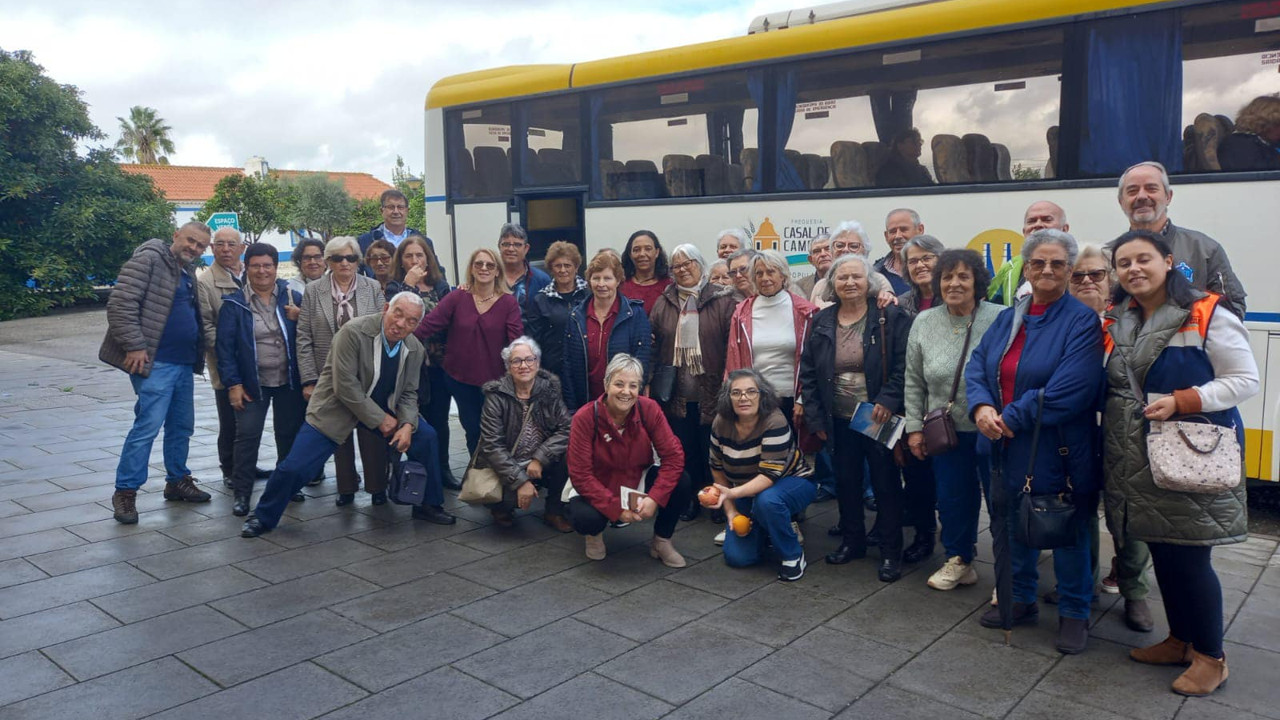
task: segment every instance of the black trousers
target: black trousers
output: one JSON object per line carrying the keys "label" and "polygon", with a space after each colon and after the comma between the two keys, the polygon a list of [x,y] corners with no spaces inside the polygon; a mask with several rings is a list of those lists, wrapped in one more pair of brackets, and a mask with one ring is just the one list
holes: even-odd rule
{"label": "black trousers", "polygon": [[875,492],[878,509],[875,526],[881,538],[881,553],[883,558],[900,559],[903,548],[902,527],[903,505],[903,489],[890,451],[875,441],[848,427],[848,421],[835,418],[834,423],[834,442],[840,524],[844,531],[844,543],[855,548],[866,548],[865,521],[863,513],[864,460],[870,473],[870,480]]}
{"label": "black trousers", "polygon": [[680,442],[685,456],[685,471],[689,476],[691,489],[695,492],[713,483],[709,465],[710,426],[701,424],[699,403],[685,403],[685,417],[678,418],[667,415],[668,423]]}
{"label": "black trousers", "polygon": [[1217,658],[1222,657],[1223,623],[1222,593],[1219,580],[1211,564],[1211,546],[1186,546],[1152,542],[1148,546],[1163,600],[1171,635],[1185,642],[1190,642],[1197,652]]}
{"label": "black trousers", "polygon": [[217,446],[220,468],[224,477],[231,478],[233,474],[234,458],[234,448],[236,437],[236,413],[229,400],[229,392],[226,388],[220,389],[214,388],[215,404],[219,427],[217,441]]}
{"label": "black trousers", "polygon": [[[542,469],[542,478],[534,481],[535,486],[546,490],[545,513],[551,515],[564,515],[564,504],[561,498],[564,486],[568,478],[566,463],[563,459]],[[505,489],[502,500],[485,506],[499,512],[511,512],[517,508],[517,495],[515,489]]]}
{"label": "black trousers", "polygon": [[[654,536],[670,539],[675,530],[682,510],[688,505],[691,494],[689,477],[687,473],[682,473],[676,487],[671,494],[665,506],[659,508],[654,520]],[[582,496],[574,496],[567,505],[567,516],[575,531],[583,535],[596,535],[603,532],[610,520]],[[646,473],[645,486],[647,492],[657,477],[658,469],[655,465]]]}
{"label": "black trousers", "polygon": [[[904,483],[904,524],[914,527],[916,534],[934,534],[937,529],[936,513],[937,501],[936,485],[931,460],[927,458],[922,462],[907,450],[905,466],[901,470]],[[898,442],[906,442],[904,437]]]}
{"label": "black trousers", "polygon": [[437,433],[439,463],[442,470],[449,467],[450,428],[449,415],[451,396],[445,381],[445,374],[442,368],[438,366],[425,367],[420,379],[420,388],[424,382],[429,390],[423,403],[423,394],[420,390],[419,397],[420,414]]}
{"label": "black trousers", "polygon": [[269,406],[273,411],[273,432],[277,453],[278,462],[282,462],[290,452],[296,436],[304,420],[303,402],[300,390],[286,386],[273,387],[261,387],[259,392],[261,396],[245,403],[243,410],[236,413],[237,417],[232,470],[233,489],[236,495],[250,495],[253,489],[259,452],[265,426],[265,420]]}

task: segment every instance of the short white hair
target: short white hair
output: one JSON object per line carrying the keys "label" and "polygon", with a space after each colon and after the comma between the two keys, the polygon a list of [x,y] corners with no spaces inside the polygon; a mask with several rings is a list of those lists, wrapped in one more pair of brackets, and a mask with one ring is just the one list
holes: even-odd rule
{"label": "short white hair", "polygon": [[[1168,173],[1164,165],[1157,161],[1142,161],[1131,166],[1124,171],[1120,177],[1118,184],[1118,196],[1122,198],[1125,182],[1128,174],[1135,169],[1142,167],[1150,167],[1158,169],[1165,192],[1170,194],[1171,190],[1171,185]],[[1063,220],[1065,223],[1065,212]]]}
{"label": "short white hair", "polygon": [[701,275],[705,278],[708,269],[706,261],[699,249],[694,245],[689,243],[685,243],[676,246],[671,252],[670,256],[673,266],[677,256],[682,256],[694,262],[699,266]]}
{"label": "short white hair", "polygon": [[915,210],[908,208],[897,208],[890,211],[886,216],[885,223],[887,229],[889,221],[894,215],[901,213],[907,213],[914,227],[921,225],[921,220],[919,215]]}
{"label": "short white hair", "polygon": [[631,372],[637,375],[642,383],[644,382],[644,368],[642,363],[634,357],[625,353],[619,353],[612,358],[608,363],[605,370],[604,381],[606,389],[615,376],[623,372]]}
{"label": "short white hair", "polygon": [[1033,232],[1024,241],[1021,252],[1024,262],[1029,261],[1032,254],[1039,246],[1052,244],[1060,246],[1065,250],[1069,267],[1075,267],[1078,254],[1078,243],[1071,234],[1057,229],[1044,228]]}
{"label": "short white hair", "polygon": [[[764,250],[757,253],[752,259],[749,265],[753,287],[755,287],[754,272],[757,265],[762,263],[780,273],[782,277],[782,290],[789,290],[791,281],[790,267],[786,258],[781,252],[774,250]],[[757,293],[759,288],[755,288]]]}
{"label": "short white hair", "polygon": [[870,250],[870,238],[863,225],[859,222],[855,220],[847,220],[839,223],[831,233],[830,238],[833,244],[839,238],[845,235],[852,234],[856,234],[861,240],[868,253]]}
{"label": "short white hair", "polygon": [[540,364],[542,357],[542,352],[540,347],[534,339],[526,335],[522,335],[514,340],[501,350],[500,354],[504,365],[509,367],[511,354],[516,346],[521,345],[528,347]]}
{"label": "short white hair", "polygon": [[861,265],[867,278],[869,299],[876,298],[880,292],[888,287],[887,280],[877,273],[868,257],[854,253],[838,256],[833,262],[826,275],[826,283],[823,288],[822,299],[829,303],[839,303],[834,284],[834,278],[838,270],[845,264],[855,262]]}
{"label": "short white hair", "polygon": [[397,302],[407,302],[415,307],[421,317],[425,312],[425,304],[422,298],[416,292],[406,290],[398,293],[393,296],[387,304],[387,309],[390,310]]}
{"label": "short white hair", "polygon": [[722,230],[716,237],[716,245],[718,246],[721,239],[727,236],[731,236],[738,240],[740,248],[747,248],[751,240],[744,230],[736,228]]}
{"label": "short white hair", "polygon": [[336,254],[353,254],[362,260],[363,256],[357,238],[350,236],[337,236],[329,240],[324,247],[324,257],[326,261]]}

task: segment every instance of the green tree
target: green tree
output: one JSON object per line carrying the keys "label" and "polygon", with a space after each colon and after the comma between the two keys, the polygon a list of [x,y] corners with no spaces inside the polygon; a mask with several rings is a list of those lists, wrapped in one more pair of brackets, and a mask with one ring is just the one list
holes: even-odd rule
{"label": "green tree", "polygon": [[[396,165],[393,169],[393,184],[408,198],[407,226],[425,233],[425,183],[413,175],[410,167],[406,165],[402,157],[398,155],[396,161]],[[382,221],[379,214],[379,218],[374,225]]]}
{"label": "green tree", "polygon": [[213,195],[194,216],[195,221],[206,222],[214,212],[237,212],[240,230],[247,242],[256,242],[265,231],[286,225],[281,197],[280,182],[275,176],[262,177],[235,173],[225,177],[217,183]]}
{"label": "green tree", "polygon": [[355,201],[350,221],[338,233],[343,235],[358,236],[365,233],[382,222],[381,207],[377,197]]}
{"label": "green tree", "polygon": [[121,137],[117,142],[116,147],[125,159],[134,161],[140,164],[169,164],[168,158],[157,153],[175,153],[175,147],[169,135],[172,128],[164,123],[155,109],[136,105],[130,109],[130,118],[116,117],[120,124]]}
{"label": "green tree", "polygon": [[318,173],[301,175],[285,183],[286,190],[285,201],[287,225],[294,230],[305,230],[321,236],[326,242],[350,223],[355,204],[340,180],[332,180],[325,174]]}
{"label": "green tree", "polygon": [[1041,170],[1038,168],[1025,166],[1019,163],[1012,166],[1011,173],[1014,180],[1037,180],[1042,178]]}
{"label": "green tree", "polygon": [[172,208],[154,188],[149,178],[123,174],[109,149],[95,148],[82,157],[77,152],[78,143],[103,139],[102,133],[92,124],[77,87],[59,84],[47,76],[28,51],[8,52],[0,49],[0,258],[0,319],[41,313],[52,307],[92,295],[94,286],[110,282],[136,245],[151,237],[167,238],[173,233]]}

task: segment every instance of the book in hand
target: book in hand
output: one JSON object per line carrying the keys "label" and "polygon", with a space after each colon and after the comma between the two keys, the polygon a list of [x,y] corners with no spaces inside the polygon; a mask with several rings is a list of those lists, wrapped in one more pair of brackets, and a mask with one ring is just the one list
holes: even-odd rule
{"label": "book in hand", "polygon": [[858,405],[850,422],[850,429],[857,431],[892,449],[903,433],[905,424],[903,416],[893,415],[884,423],[873,422],[872,415],[875,405],[869,402],[863,402]]}
{"label": "book in hand", "polygon": [[621,508],[633,512],[640,513],[640,502],[649,497],[647,493],[623,485],[620,490]]}

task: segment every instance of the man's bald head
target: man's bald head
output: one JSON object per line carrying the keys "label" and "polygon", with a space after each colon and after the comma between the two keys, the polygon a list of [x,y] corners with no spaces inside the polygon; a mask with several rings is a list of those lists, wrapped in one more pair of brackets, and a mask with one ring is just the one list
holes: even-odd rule
{"label": "man's bald head", "polygon": [[1065,210],[1055,203],[1048,201],[1037,201],[1028,207],[1024,215],[1023,233],[1025,238],[1035,231],[1043,229],[1054,229],[1066,232],[1069,230]]}

